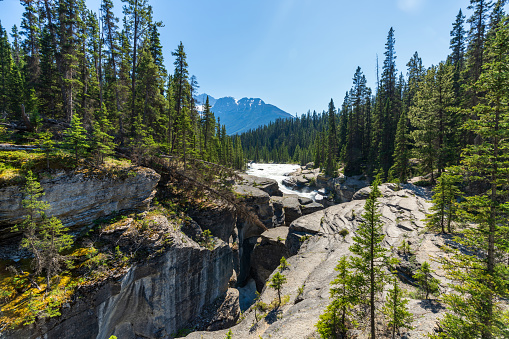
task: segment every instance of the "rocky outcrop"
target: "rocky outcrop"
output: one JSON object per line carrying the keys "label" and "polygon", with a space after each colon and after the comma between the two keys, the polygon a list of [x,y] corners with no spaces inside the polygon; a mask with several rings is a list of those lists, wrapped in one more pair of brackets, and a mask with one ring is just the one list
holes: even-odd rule
{"label": "rocky outcrop", "polygon": [[274,214],[276,218],[275,222],[277,226],[284,225],[289,226],[293,221],[304,215],[308,215],[324,208],[322,204],[315,202],[311,198],[300,197],[296,195],[286,195],[282,197],[271,197],[271,202],[274,209]]}
{"label": "rocky outcrop", "polygon": [[277,227],[264,232],[261,236],[257,238],[251,257],[251,275],[255,281],[258,292],[261,292],[268,278],[274,270],[279,266],[281,257],[290,257],[288,249],[285,245],[286,237],[288,233],[288,227],[281,226],[283,227]]}
{"label": "rocky outcrop", "polygon": [[306,165],[307,166],[302,166],[294,172],[288,174],[287,178],[283,179],[282,183],[289,188],[294,190],[301,189],[305,187],[314,187],[316,183],[316,180],[319,174],[319,169],[310,168]]}
{"label": "rocky outcrop", "polygon": [[323,189],[322,194],[324,200],[330,199],[336,203],[342,203],[351,201],[355,193],[362,188],[369,186],[369,182],[365,177],[360,175],[348,177],[341,174],[340,176],[334,178],[322,175],[318,176],[316,181],[317,187]]}
{"label": "rocky outcrop", "polygon": [[172,245],[164,253],[147,262],[141,262],[131,267],[125,275],[108,280],[100,286],[92,287],[78,295],[74,302],[62,309],[62,316],[45,321],[40,320],[34,325],[27,326],[17,331],[8,331],[0,334],[0,338],[21,339],[41,337],[49,339],[71,338],[80,339],[92,338],[107,339],[112,335],[122,338],[169,338],[179,330],[185,327],[212,305],[217,305],[212,318],[200,328],[220,329],[233,324],[239,316],[238,297],[235,293],[227,294],[229,280],[233,271],[232,251],[228,245],[218,239],[213,250],[203,248],[169,224],[166,218],[162,217],[157,220],[160,231],[164,231],[166,238],[171,235]]}
{"label": "rocky outcrop", "polygon": [[[48,202],[51,206],[47,213],[60,219],[64,225],[71,228],[90,224],[95,220],[109,215],[114,212],[125,210],[133,210],[142,211],[147,209],[155,194],[155,189],[160,177],[153,169],[137,167],[132,169],[120,177],[106,174],[102,175],[62,172],[40,180],[41,185],[44,190],[45,194],[42,200]],[[14,234],[4,228],[23,222],[26,212],[22,206],[23,195],[21,186],[9,186],[0,189],[0,227],[6,231],[0,231],[0,238],[10,237]]]}
{"label": "rocky outcrop", "polygon": [[200,227],[201,231],[209,229],[213,236],[217,237],[227,243],[232,234],[236,225],[237,217],[234,209],[228,206],[222,206],[219,201],[218,204],[211,206],[202,208],[198,210],[189,211],[189,215]]}
{"label": "rocky outcrop", "polygon": [[301,208],[300,207],[300,203],[297,197],[285,197],[283,200],[283,207],[285,215],[285,225],[289,225],[295,220],[302,216]]}
{"label": "rocky outcrop", "polygon": [[[269,194],[255,187],[244,185],[234,185],[234,192],[241,197],[242,201],[256,214],[265,227],[270,228],[274,225],[273,219],[274,215],[274,211],[270,203],[270,198]],[[253,226],[243,230],[244,235],[244,239],[261,234],[260,228],[255,225],[251,225]]]}
{"label": "rocky outcrop", "polygon": [[[349,249],[361,221],[365,200],[355,200],[350,202],[334,206],[297,219],[290,226],[286,244],[296,254],[288,259],[289,267],[285,272],[287,283],[283,285],[282,294],[290,296],[290,302],[281,308],[277,316],[267,318],[257,322],[251,309],[244,314],[245,318],[242,322],[231,329],[235,338],[257,338],[261,336],[265,338],[307,338],[316,337],[315,326],[319,316],[329,303],[330,282],[336,277],[335,267],[340,257],[350,254]],[[382,214],[383,228],[385,235],[384,246],[388,248],[397,248],[403,240],[411,241],[412,260],[418,268],[424,261],[430,262],[438,277],[445,284],[444,272],[430,260],[431,256],[444,255],[440,248],[447,239],[437,235],[422,233],[425,225],[422,220],[427,212],[430,205],[419,191],[410,185],[403,189],[395,191],[388,185],[381,185],[384,196],[378,199],[380,213]],[[404,334],[406,338],[421,338],[434,328],[437,318],[442,316],[444,309],[437,301],[429,302],[410,298],[409,307],[415,318],[412,324],[413,329]],[[200,332],[191,334],[189,338],[225,338],[226,330],[208,333]],[[260,299],[268,304],[277,297],[275,290],[265,288]],[[413,274],[411,266],[407,274]],[[409,284],[404,288],[413,289]],[[297,241],[291,240],[293,236]]]}
{"label": "rocky outcrop", "polygon": [[238,174],[242,180],[242,184],[258,188],[265,192],[271,196],[281,196],[283,195],[279,188],[277,181],[273,179],[265,178],[254,176],[242,173]]}

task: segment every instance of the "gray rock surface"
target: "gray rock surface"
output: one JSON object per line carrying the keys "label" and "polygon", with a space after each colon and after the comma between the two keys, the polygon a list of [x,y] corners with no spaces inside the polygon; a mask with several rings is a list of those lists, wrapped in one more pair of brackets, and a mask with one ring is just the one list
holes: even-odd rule
{"label": "gray rock surface", "polygon": [[307,215],[323,209],[324,209],[324,206],[322,204],[314,202],[304,205],[301,205],[301,209],[302,215]]}
{"label": "gray rock surface", "polygon": [[[244,313],[245,319],[231,329],[234,338],[302,338],[318,338],[314,327],[320,315],[329,303],[329,284],[335,277],[336,273],[334,269],[340,257],[350,254],[349,247],[361,221],[365,200],[355,200],[350,202],[334,206],[297,219],[290,226],[286,243],[288,246],[291,236],[306,235],[310,237],[299,243],[297,253],[288,259],[290,266],[285,272],[288,281],[283,287],[282,294],[290,296],[290,302],[282,307],[279,315],[261,320],[256,324],[253,309]],[[422,220],[430,205],[423,196],[418,195],[414,190],[406,189],[395,191],[386,187],[382,190],[385,195],[378,199],[385,234],[384,247],[399,246],[403,239],[410,240],[415,262],[419,265],[426,261],[430,262],[430,256],[444,254],[439,251],[445,240],[441,236],[430,234],[422,234],[424,224]],[[433,329],[437,318],[442,316],[445,308],[436,301],[426,301],[411,299],[409,305],[410,311],[416,316],[412,324],[414,328],[404,334],[406,338],[425,338],[424,334]],[[188,338],[225,338],[226,330],[215,332],[193,332]],[[262,302],[269,303],[277,297],[275,290],[265,288],[261,296]],[[432,268],[437,270],[436,276],[444,282],[443,271],[439,270],[436,263],[432,263]],[[296,303],[299,287],[304,290]],[[402,285],[408,289],[412,289],[411,285]],[[339,235],[342,230],[345,236]]]}
{"label": "gray rock surface", "polygon": [[285,223],[286,225],[290,225],[290,223],[302,216],[302,213],[300,208],[300,204],[298,198],[294,197],[285,197],[283,200],[283,207],[285,215]]}
{"label": "gray rock surface", "polygon": [[218,205],[216,205],[189,212],[189,216],[193,218],[200,226],[201,230],[209,229],[213,236],[217,237],[227,243],[236,225],[237,219],[235,212],[232,207],[225,206],[221,206],[218,201]]}
{"label": "gray rock surface", "polygon": [[[45,193],[43,200],[50,203],[51,207],[47,213],[60,219],[65,226],[72,228],[89,224],[95,220],[109,215],[114,212],[125,210],[133,210],[142,211],[147,209],[155,194],[155,189],[160,177],[153,169],[139,167],[131,169],[131,173],[122,178],[116,178],[106,174],[101,176],[90,174],[62,172],[51,177],[40,180],[41,185]],[[23,195],[21,186],[9,186],[0,189],[0,234],[0,238],[7,238],[13,235],[6,227],[22,222],[26,213],[22,206]]]}
{"label": "gray rock surface", "polygon": [[166,338],[185,327],[199,315],[206,307],[223,298],[229,306],[221,308],[223,301],[213,313],[218,317],[210,319],[210,328],[222,328],[221,324],[232,325],[238,316],[238,295],[227,296],[228,283],[233,271],[232,251],[228,245],[218,239],[215,248],[211,251],[200,246],[169,224],[165,217],[158,220],[160,227],[166,229],[165,233],[172,236],[173,244],[166,252],[148,262],[136,264],[125,274],[117,279],[112,278],[99,287],[94,287],[88,291],[83,291],[83,297],[78,298],[69,306],[62,309],[62,316],[44,321],[37,321],[37,331],[35,325],[27,326],[17,331],[0,332],[1,339],[33,339],[43,337],[49,339],[59,339],[63,338],[84,339],[92,338],[107,339],[112,335],[122,338]]}
{"label": "gray rock surface", "polygon": [[273,179],[265,178],[249,175],[244,173],[240,173],[239,175],[243,181],[243,184],[255,187],[267,193],[271,196],[281,196],[283,195],[279,188],[277,181]]}
{"label": "gray rock surface", "polygon": [[251,276],[255,279],[257,290],[261,293],[266,281],[271,274],[280,264],[280,260],[283,256],[287,258],[290,254],[285,244],[286,237],[288,233],[288,227],[283,226],[281,227],[277,227],[264,232],[261,236],[257,238],[251,257]]}
{"label": "gray rock surface", "polygon": [[[269,194],[255,187],[244,185],[234,185],[234,192],[240,196],[245,203],[259,218],[262,223],[268,228],[273,227],[274,221],[273,223],[274,212],[273,208],[270,204],[270,198]],[[262,230],[255,225],[251,227],[247,224],[248,228],[244,229],[244,239],[261,234]]]}

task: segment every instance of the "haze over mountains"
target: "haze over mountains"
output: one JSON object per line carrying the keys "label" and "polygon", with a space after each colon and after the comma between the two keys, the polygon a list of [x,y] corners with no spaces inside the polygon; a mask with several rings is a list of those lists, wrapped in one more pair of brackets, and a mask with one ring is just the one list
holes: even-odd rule
{"label": "haze over mountains", "polygon": [[[229,135],[238,134],[258,127],[259,126],[266,125],[279,118],[292,118],[292,115],[271,104],[266,104],[261,98],[244,98],[237,100],[232,97],[225,97],[216,99],[209,95],[209,102],[216,117],[220,117],[220,123],[226,125],[226,130]],[[197,101],[198,105],[202,105],[206,102],[207,94],[203,93],[195,97]]]}

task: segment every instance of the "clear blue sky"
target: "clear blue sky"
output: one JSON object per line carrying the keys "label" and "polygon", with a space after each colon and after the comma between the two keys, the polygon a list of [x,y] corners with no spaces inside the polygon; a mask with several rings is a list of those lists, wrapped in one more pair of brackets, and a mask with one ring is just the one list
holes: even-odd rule
{"label": "clear blue sky", "polygon": [[[232,96],[238,99],[245,97],[258,97],[292,114],[305,113],[308,109],[320,111],[327,109],[328,103],[332,97],[337,107],[341,105],[345,94],[352,86],[352,77],[357,66],[361,67],[371,87],[376,83],[376,53],[382,65],[387,34],[391,26],[395,28],[397,68],[406,74],[406,64],[416,50],[422,58],[426,67],[445,59],[449,52],[450,29],[460,8],[469,17],[468,0],[267,0],[150,0],[155,18],[165,24],[161,31],[167,69],[173,70],[171,53],[182,40],[187,54],[190,73],[196,75],[201,88],[199,90],[215,97]],[[22,8],[18,0],[0,0],[0,17],[3,26],[9,28],[21,21]],[[98,10],[101,0],[86,0],[88,8]],[[116,12],[120,17],[122,2],[115,0]]]}

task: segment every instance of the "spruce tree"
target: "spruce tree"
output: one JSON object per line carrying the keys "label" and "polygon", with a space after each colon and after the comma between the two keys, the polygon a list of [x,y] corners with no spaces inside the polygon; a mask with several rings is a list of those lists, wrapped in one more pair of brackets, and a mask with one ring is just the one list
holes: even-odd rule
{"label": "spruce tree", "polygon": [[337,149],[336,123],[335,120],[336,111],[332,98],[329,104],[328,115],[328,139],[326,159],[326,166],[325,173],[330,176],[333,176],[336,167]]}
{"label": "spruce tree", "polygon": [[394,164],[391,168],[390,172],[390,176],[398,179],[400,183],[405,183],[409,175],[409,148],[408,137],[407,116],[405,110],[401,115],[397,127],[394,150]]}
{"label": "spruce tree", "polygon": [[391,338],[396,339],[396,333],[400,336],[400,329],[403,328],[411,329],[410,323],[413,321],[413,315],[408,310],[407,305],[409,300],[404,298],[404,292],[399,285],[397,275],[394,274],[391,279],[392,281],[392,288],[388,292],[384,306],[382,308],[382,312],[388,321],[388,325],[391,330]]}
{"label": "spruce tree", "polygon": [[4,113],[7,111],[9,104],[9,97],[8,92],[9,82],[11,71],[12,62],[11,55],[11,47],[8,38],[7,33],[0,23],[0,112]]}
{"label": "spruce tree", "polygon": [[353,310],[360,302],[359,296],[363,286],[358,284],[363,280],[358,280],[350,270],[350,264],[347,257],[343,256],[339,261],[335,269],[338,273],[336,277],[331,283],[330,297],[331,303],[320,317],[316,325],[318,333],[324,338],[337,338],[346,339],[348,332],[348,325],[349,323],[355,326],[357,322],[355,318]]}
{"label": "spruce tree", "polygon": [[23,230],[23,239],[20,245],[28,250],[34,255],[34,262],[35,274],[38,275],[44,270],[46,274],[47,289],[50,289],[50,279],[60,271],[62,264],[66,258],[59,253],[72,245],[73,241],[71,236],[65,233],[67,230],[56,217],[47,218],[45,212],[51,207],[48,203],[40,200],[44,194],[42,187],[31,171],[28,171],[26,178],[26,183],[23,190],[24,198],[22,202],[23,206],[27,212],[24,222],[20,225],[15,227],[15,230]]}
{"label": "spruce tree", "polygon": [[449,172],[445,172],[437,179],[437,184],[433,190],[434,194],[432,200],[433,206],[429,209],[433,213],[428,214],[426,220],[428,229],[435,231],[453,233],[453,224],[457,219],[458,217],[456,200],[461,196],[461,193],[457,186],[458,182],[462,179],[460,175]]}
{"label": "spruce tree", "polygon": [[378,186],[381,180],[378,178],[372,183],[370,195],[366,201],[364,208],[363,219],[353,239],[354,243],[349,249],[355,256],[351,256],[351,266],[354,271],[355,278],[362,282],[358,285],[365,287],[364,293],[360,297],[369,310],[369,316],[370,322],[369,326],[371,338],[376,338],[376,316],[375,312],[376,308],[376,304],[384,287],[386,278],[385,268],[388,260],[387,251],[382,245],[385,236],[383,233],[381,215],[378,209],[377,198],[381,196]]}
{"label": "spruce tree", "polygon": [[508,18],[487,45],[487,52],[491,61],[485,65],[476,85],[476,89],[485,93],[480,103],[474,107],[474,112],[478,119],[466,121],[465,128],[480,136],[481,143],[464,148],[462,164],[470,180],[485,187],[478,195],[467,197],[460,207],[465,212],[464,219],[470,226],[464,229],[455,240],[464,247],[465,251],[453,250],[451,260],[442,259],[442,263],[449,276],[455,283],[450,285],[455,292],[442,297],[448,306],[448,312],[440,323],[444,333],[432,337],[437,338],[449,337],[454,338],[476,337],[487,339],[502,337],[507,334],[507,326],[509,315],[500,308],[500,300],[508,295],[507,256],[509,255],[507,217],[509,207],[506,201],[509,165],[508,157],[509,125],[509,109],[506,103],[509,99],[509,23]]}
{"label": "spruce tree", "polygon": [[86,149],[88,146],[86,130],[84,129],[79,116],[76,113],[72,118],[70,126],[66,131],[65,138],[67,146],[74,153],[75,159],[75,164],[78,165],[79,160],[81,156],[85,155]]}
{"label": "spruce tree", "polygon": [[286,282],[287,281],[286,276],[282,275],[278,270],[272,277],[269,281],[269,287],[270,287],[276,290],[278,295],[278,304],[280,307],[281,303],[281,291],[283,286]]}
{"label": "spruce tree", "polygon": [[460,104],[461,99],[462,95],[462,83],[463,85],[462,72],[464,71],[465,63],[465,36],[466,32],[464,28],[464,21],[465,17],[460,9],[455,21],[453,25],[453,28],[450,33],[451,37],[450,44],[450,48],[452,51],[450,57],[451,62],[454,68],[453,84],[455,96],[456,105]]}
{"label": "spruce tree", "polygon": [[345,174],[350,175],[359,174],[361,171],[361,164],[364,159],[363,151],[365,122],[367,114],[365,105],[367,92],[366,79],[362,72],[360,67],[357,67],[353,80],[354,85],[350,93],[351,107],[351,113],[348,119],[348,136],[345,157]]}
{"label": "spruce tree", "polygon": [[419,287],[425,294],[425,299],[428,299],[430,294],[438,293],[439,289],[439,281],[431,275],[433,272],[430,267],[429,263],[425,261],[422,265],[420,269],[419,268],[414,276],[412,277],[416,280]]}

